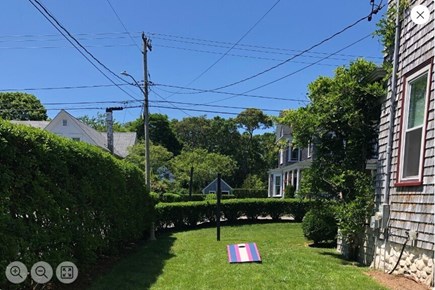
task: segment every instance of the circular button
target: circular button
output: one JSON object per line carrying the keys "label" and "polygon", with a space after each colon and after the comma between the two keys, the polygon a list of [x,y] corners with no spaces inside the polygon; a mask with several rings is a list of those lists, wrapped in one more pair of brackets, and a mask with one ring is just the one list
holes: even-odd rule
{"label": "circular button", "polygon": [[77,279],[78,275],[78,269],[76,265],[72,262],[66,261],[64,261],[57,266],[56,271],[56,275],[59,281],[65,284],[70,284],[74,282]]}
{"label": "circular button", "polygon": [[430,12],[428,8],[426,6],[422,5],[415,5],[411,10],[411,15],[410,13],[411,19],[412,21],[417,24],[420,25],[424,24],[428,22],[430,18]]}
{"label": "circular button", "polygon": [[14,261],[9,264],[6,268],[6,269],[5,273],[7,278],[11,283],[18,284],[22,283],[26,279],[28,275],[28,271],[26,266],[21,262],[17,261]]}
{"label": "circular button", "polygon": [[47,263],[43,261],[39,261],[32,266],[30,273],[32,278],[36,283],[40,284],[44,284],[50,281],[53,275],[53,270],[51,266]]}

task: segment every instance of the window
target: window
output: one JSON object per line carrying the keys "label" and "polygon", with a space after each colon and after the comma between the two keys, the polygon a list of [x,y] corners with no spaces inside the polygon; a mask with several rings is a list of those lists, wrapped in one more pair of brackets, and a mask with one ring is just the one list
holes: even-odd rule
{"label": "window", "polygon": [[276,196],[281,196],[281,175],[275,175],[274,190],[273,195]]}
{"label": "window", "polygon": [[397,185],[401,186],[408,185],[419,185],[422,181],[422,167],[424,155],[425,126],[426,124],[430,78],[430,64],[411,74],[405,77],[404,95],[402,99],[402,110],[399,167],[399,179]]}
{"label": "window", "polygon": [[285,151],[282,149],[280,149],[279,154],[279,164],[283,164],[284,162],[284,155]]}
{"label": "window", "polygon": [[75,141],[80,141],[80,138],[78,137],[73,137],[72,140]]}
{"label": "window", "polygon": [[62,125],[65,126],[67,126],[67,120],[65,119],[62,120]]}
{"label": "window", "polygon": [[299,161],[300,159],[300,150],[297,148],[292,148],[290,156],[291,161]]}
{"label": "window", "polygon": [[307,158],[311,158],[312,154],[313,147],[311,141],[310,141],[308,145],[307,152]]}

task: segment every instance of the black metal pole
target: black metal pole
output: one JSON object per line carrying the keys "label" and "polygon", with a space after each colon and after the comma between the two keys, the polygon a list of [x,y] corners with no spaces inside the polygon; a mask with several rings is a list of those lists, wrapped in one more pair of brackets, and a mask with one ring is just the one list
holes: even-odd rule
{"label": "black metal pole", "polygon": [[193,183],[193,179],[194,167],[192,166],[190,170],[190,174],[189,189],[189,197],[192,197]]}
{"label": "black metal pole", "polygon": [[221,175],[219,172],[217,179],[217,196],[216,213],[216,217],[217,235],[217,241],[220,241],[220,225],[221,211],[220,207],[221,203]]}

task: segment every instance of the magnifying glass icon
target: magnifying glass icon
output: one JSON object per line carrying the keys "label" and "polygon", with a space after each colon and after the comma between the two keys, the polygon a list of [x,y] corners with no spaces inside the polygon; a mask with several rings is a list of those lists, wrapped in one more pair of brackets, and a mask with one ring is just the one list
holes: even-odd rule
{"label": "magnifying glass icon", "polygon": [[45,277],[47,280],[48,278],[46,274],[46,269],[42,266],[38,266],[37,268],[36,266],[35,273],[36,275],[41,277]]}
{"label": "magnifying glass icon", "polygon": [[15,277],[19,277],[23,279],[23,277],[21,275],[21,271],[19,267],[18,266],[14,266],[10,268],[10,274]]}

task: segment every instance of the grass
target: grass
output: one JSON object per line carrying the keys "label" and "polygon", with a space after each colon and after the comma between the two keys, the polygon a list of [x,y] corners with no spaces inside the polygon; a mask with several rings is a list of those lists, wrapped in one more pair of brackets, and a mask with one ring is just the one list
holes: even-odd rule
{"label": "grass", "polygon": [[[359,289],[385,289],[363,273],[369,269],[341,259],[334,249],[308,247],[298,223],[270,223],[252,225],[234,226],[226,226],[221,228],[221,242],[216,242],[216,229],[211,228],[172,233],[166,233],[159,236],[157,241],[148,242],[132,254],[119,262],[104,276],[97,278],[90,289],[184,289]],[[256,242],[264,263],[240,264],[229,264],[227,260],[226,245],[242,242]]]}

